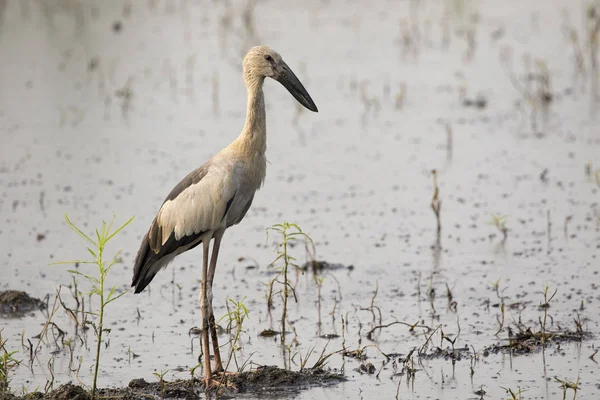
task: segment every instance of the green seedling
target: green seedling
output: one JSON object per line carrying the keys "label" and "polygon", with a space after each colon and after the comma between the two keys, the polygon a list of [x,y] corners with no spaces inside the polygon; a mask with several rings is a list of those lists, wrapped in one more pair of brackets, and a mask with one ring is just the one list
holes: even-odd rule
{"label": "green seedling", "polygon": [[563,390],[563,400],[566,399],[566,394],[569,389],[573,390],[574,394],[573,400],[574,398],[575,400],[577,393],[577,392],[580,388],[579,383],[580,378],[578,377],[576,381],[574,382],[571,381],[566,379],[562,380],[555,376],[554,379],[558,382],[560,383],[561,387]]}
{"label": "green seedling", "polygon": [[550,287],[551,286],[547,285],[542,293],[544,297],[544,303],[540,304],[540,308],[544,311],[543,315],[543,319],[540,317],[541,335],[542,344],[544,347],[546,340],[546,324],[548,312],[548,308],[550,307],[550,302],[556,294],[558,289],[556,289],[550,296],[549,293]]}
{"label": "green seedling", "polygon": [[2,336],[2,330],[0,330],[0,394],[9,392],[9,386],[10,380],[9,376],[11,372],[19,366],[20,362],[14,356],[19,352],[15,350],[9,351],[6,346],[8,339],[4,339]]}
{"label": "green seedling", "polygon": [[61,262],[55,264],[91,264],[97,266],[98,276],[93,276],[75,269],[68,270],[71,274],[85,278],[91,284],[91,290],[87,293],[80,293],[82,297],[86,295],[95,296],[99,297],[99,306],[97,311],[87,311],[86,313],[97,317],[99,323],[90,322],[94,329],[97,339],[96,354],[93,383],[91,391],[92,400],[96,399],[97,380],[99,371],[101,350],[103,342],[103,334],[111,330],[104,328],[104,321],[106,306],[116,300],[127,292],[125,291],[119,294],[115,294],[116,286],[114,286],[105,294],[105,283],[107,276],[111,269],[119,260],[120,251],[115,254],[109,263],[104,257],[105,245],[128,225],[132,222],[133,217],[118,228],[112,230],[116,217],[115,215],[110,223],[103,222],[101,228],[95,230],[96,236],[94,240],[74,225],[66,214],[65,219],[70,228],[88,243],[87,249],[93,259],[84,261],[80,260]]}
{"label": "green seedling", "polygon": [[289,268],[293,267],[299,270],[300,268],[295,257],[290,254],[289,250],[299,239],[313,243],[313,240],[305,233],[301,229],[297,224],[285,222],[282,224],[276,224],[267,229],[267,240],[269,231],[273,231],[281,236],[281,242],[277,244],[276,249],[277,256],[270,265],[278,269],[278,275],[269,282],[269,290],[267,302],[269,310],[272,308],[275,282],[282,284],[282,289],[279,293],[282,295],[283,305],[281,320],[281,330],[282,344],[285,340],[287,314],[287,307],[288,299],[292,294],[297,303],[297,298],[295,290],[288,277]]}
{"label": "green seedling", "polygon": [[190,367],[190,372],[191,380],[193,381],[197,380],[196,379],[195,373],[197,369],[202,367],[202,363],[198,363],[198,364],[191,368]]}
{"label": "green seedling", "polygon": [[39,392],[40,388],[38,385],[35,389],[34,389],[30,391],[26,388],[24,384],[22,386],[22,397],[26,399],[36,399],[41,398],[44,396]]}
{"label": "green seedling", "polygon": [[244,302],[245,298],[237,302],[230,298],[229,301],[233,307],[230,312],[229,304],[227,304],[228,313],[222,317],[219,321],[228,320],[228,329],[230,332],[234,323],[236,328],[235,334],[231,342],[231,350],[225,369],[226,371],[232,359],[233,359],[238,369],[240,368],[237,360],[236,353],[237,350],[241,349],[241,344],[240,337],[243,330],[243,324],[246,318],[249,318],[249,311]]}
{"label": "green seedling", "polygon": [[509,396],[508,400],[521,400],[522,398],[522,393],[528,390],[522,390],[519,386],[517,391],[514,391],[510,388],[508,388],[500,387],[505,390],[508,395],[509,393],[510,397]]}
{"label": "green seedling", "polygon": [[162,393],[162,397],[165,398],[165,394],[167,383],[168,382],[164,380],[164,377],[169,370],[166,370],[160,373],[156,372],[153,373],[153,375],[157,377],[160,389]]}
{"label": "green seedling", "polygon": [[322,369],[326,364],[328,359],[334,354],[338,353],[339,351],[332,352],[328,354],[325,354],[326,349],[328,344],[329,344],[329,340],[328,342],[324,347],[317,360],[311,369],[313,370]]}

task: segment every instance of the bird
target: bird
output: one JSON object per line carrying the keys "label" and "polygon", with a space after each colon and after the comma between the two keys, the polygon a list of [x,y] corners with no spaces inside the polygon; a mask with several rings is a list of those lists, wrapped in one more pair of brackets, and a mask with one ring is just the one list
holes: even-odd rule
{"label": "bird", "polygon": [[[142,292],[160,270],[164,268],[178,255],[201,245],[203,249],[200,302],[202,318],[202,334],[206,388],[217,383],[212,381],[213,373],[225,372],[220,354],[212,303],[213,297],[212,288],[221,242],[227,228],[240,223],[251,206],[256,191],[262,187],[266,174],[266,114],[263,87],[266,78],[271,78],[281,83],[299,103],[310,111],[318,112],[317,106],[298,78],[277,52],[268,46],[255,46],[248,51],[243,60],[243,76],[247,91],[247,109],[245,123],[239,137],[198,168],[187,175],[168,194],[143,238],[134,262],[132,284],[136,294]],[[211,371],[209,333],[213,347],[215,367]],[[212,239],[213,245],[209,263],[209,244]]]}

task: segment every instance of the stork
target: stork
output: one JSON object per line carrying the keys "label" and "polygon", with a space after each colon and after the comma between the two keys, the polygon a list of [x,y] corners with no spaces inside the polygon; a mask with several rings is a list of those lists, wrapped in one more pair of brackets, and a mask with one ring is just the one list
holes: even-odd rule
{"label": "stork", "polygon": [[[280,82],[300,104],[311,111],[318,112],[317,107],[302,84],[277,52],[266,46],[256,46],[249,50],[243,61],[243,75],[248,94],[246,121],[239,137],[197,169],[193,171],[180,181],[167,196],[143,239],[135,260],[132,284],[136,293],[142,292],[160,270],[164,268],[178,255],[202,244],[203,250],[200,302],[202,318],[202,332],[206,388],[212,384],[212,372],[224,372],[220,353],[212,303],[213,297],[212,288],[221,241],[227,228],[241,222],[252,203],[255,193],[263,184],[266,173],[266,115],[263,90],[264,79],[268,77]],[[209,336],[213,346],[215,367],[211,372]],[[212,239],[213,245],[209,264],[209,244]]]}

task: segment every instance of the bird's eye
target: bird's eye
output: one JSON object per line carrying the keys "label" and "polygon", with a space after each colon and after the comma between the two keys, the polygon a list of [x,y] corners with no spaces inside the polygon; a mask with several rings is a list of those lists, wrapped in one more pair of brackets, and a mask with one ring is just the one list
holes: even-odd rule
{"label": "bird's eye", "polygon": [[273,62],[274,61],[271,55],[265,55],[265,59],[270,62]]}

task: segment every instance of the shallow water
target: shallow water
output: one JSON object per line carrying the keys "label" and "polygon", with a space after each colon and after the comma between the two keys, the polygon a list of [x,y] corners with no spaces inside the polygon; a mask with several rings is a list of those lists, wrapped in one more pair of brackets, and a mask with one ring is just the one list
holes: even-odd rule
{"label": "shallow water", "polygon": [[[562,399],[562,389],[554,377],[580,382],[579,399],[592,398],[598,389],[598,363],[589,358],[598,346],[599,318],[600,189],[593,176],[600,167],[600,136],[588,52],[583,44],[587,2],[557,1],[465,1],[377,2],[370,6],[333,2],[259,2],[254,8],[210,2],[115,1],[98,5],[76,1],[0,1],[0,222],[0,290],[16,289],[53,300],[57,287],[72,282],[64,266],[47,266],[51,262],[88,257],[83,242],[64,224],[64,213],[89,232],[116,213],[119,222],[137,216],[107,252],[123,249],[122,260],[111,272],[108,284],[127,289],[138,244],[166,194],[178,180],[236,137],[243,124],[246,99],[239,60],[250,45],[267,44],[278,50],[305,85],[319,108],[318,115],[300,109],[291,96],[274,81],[266,82],[269,160],[267,180],[242,224],[227,231],[214,288],[216,315],[226,314],[226,299],[244,300],[250,311],[238,358],[260,364],[285,365],[278,341],[257,336],[263,329],[278,327],[279,301],[272,321],[267,315],[265,283],[273,277],[266,265],[275,257],[273,235],[267,241],[265,227],[285,221],[297,222],[316,242],[317,258],[355,267],[325,273],[320,304],[322,324],[318,326],[317,287],[309,273],[298,277],[298,301],[288,311],[300,344],[291,351],[304,354],[314,346],[313,363],[325,345],[328,352],[377,344],[382,352],[405,354],[425,341],[423,334],[413,335],[403,324],[385,328],[370,341],[364,336],[380,319],[367,309],[373,303],[381,312],[381,322],[421,322],[458,337],[456,347],[472,347],[477,352],[508,337],[507,329],[499,332],[496,283],[506,303],[522,302],[525,309],[505,311],[505,327],[518,321],[537,330],[544,286],[559,290],[549,307],[549,329],[574,328],[577,313],[594,337],[581,343],[564,343],[530,355],[480,355],[472,373],[468,356],[455,363],[443,359],[424,361],[413,380],[398,377],[389,362],[377,377],[356,372],[361,363],[337,354],[328,359],[330,368],[343,368],[350,380],[333,388],[317,388],[298,394],[298,398],[368,398],[375,396],[409,398],[475,398],[482,387],[490,398],[508,397],[503,388],[524,389],[523,398]],[[181,255],[141,296],[128,293],[108,308],[109,345],[103,352],[100,386],[125,386],[133,378],[155,379],[153,373],[167,371],[164,379],[185,378],[197,363],[198,344],[187,331],[199,323],[200,250]],[[50,377],[46,363],[53,357],[56,383],[77,379],[69,369],[69,351],[50,342],[43,346],[31,370],[21,366],[13,375],[13,390],[42,388]],[[9,346],[28,358],[20,340],[39,334],[46,319],[42,312],[17,320],[0,319]],[[545,108],[539,100],[525,98],[518,86],[534,92],[537,85],[524,77],[538,73],[546,66],[553,100]],[[432,168],[437,170],[442,204],[440,248],[436,246],[435,219],[430,206],[433,191]],[[75,346],[75,357],[83,356],[79,377],[90,383],[93,339],[91,334],[86,347]],[[575,28],[587,63],[585,75],[578,74],[575,47],[564,32]],[[75,327],[61,308],[53,320],[72,337]],[[507,239],[490,223],[493,216],[507,215]],[[372,345],[367,359],[379,370],[386,358]],[[462,93],[467,99],[486,98],[484,108],[465,107]],[[448,307],[447,286],[457,307]],[[306,253],[298,246],[296,256],[303,261]],[[66,287],[62,296],[73,304]],[[519,83],[511,83],[510,69]],[[341,335],[330,340],[321,335]]]}

